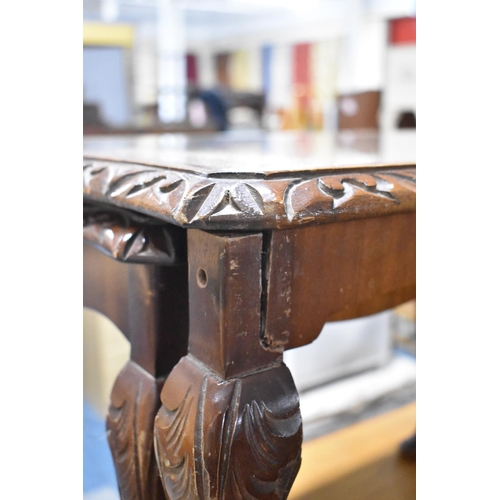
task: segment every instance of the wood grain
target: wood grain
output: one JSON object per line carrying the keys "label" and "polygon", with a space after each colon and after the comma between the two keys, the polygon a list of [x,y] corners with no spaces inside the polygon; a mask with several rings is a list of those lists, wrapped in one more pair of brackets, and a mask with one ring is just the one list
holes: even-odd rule
{"label": "wood grain", "polygon": [[98,249],[88,244],[83,244],[83,305],[102,313],[116,325],[126,338],[130,339],[131,335],[128,318],[128,268],[125,264],[111,259]]}
{"label": "wood grain", "polygon": [[318,335],[326,322],[361,317],[394,307],[415,297],[416,287],[416,248],[415,213],[408,213],[306,228],[274,232],[270,235],[268,293],[265,337],[269,343],[276,342],[283,345],[287,338],[286,349],[311,343]]}
{"label": "wood grain", "polygon": [[282,351],[268,348],[261,338],[263,238],[261,234],[213,234],[192,230],[188,235],[190,290],[190,318],[189,355],[183,358],[168,377],[161,394],[162,406],[155,421],[155,449],[163,484],[168,497],[174,500],[207,500],[215,498],[223,500],[245,500],[249,499],[278,500],[285,499],[300,465],[300,450],[302,439],[302,425],[297,392],[290,373],[282,361]]}
{"label": "wood grain", "polygon": [[187,351],[188,313],[188,299],[187,266],[186,262],[170,266],[149,264],[138,264],[128,265],[111,258],[92,246],[84,244],[84,274],[83,285],[84,306],[97,310],[110,319],[131,342],[131,359],[135,361],[144,369],[156,377],[164,377]]}
{"label": "wood grain", "polygon": [[[152,238],[147,245],[138,246],[139,252],[123,251],[120,243],[126,242],[123,236],[138,234],[151,236],[155,228],[150,221],[141,222],[138,216],[118,213],[113,209],[106,213],[104,207],[92,207],[87,213],[88,245],[84,245],[84,305],[98,310],[114,322],[131,341],[131,358],[120,373],[113,387],[107,421],[107,435],[113,458],[122,500],[165,500],[154,453],[153,440],[154,419],[160,406],[160,391],[167,375],[187,351],[188,329],[188,308],[186,246],[185,232],[178,228],[163,227],[158,239]],[[124,264],[120,259],[129,262],[146,260],[151,263]],[[111,232],[115,236],[107,240],[99,239],[107,233]]]}
{"label": "wood grain", "polygon": [[[224,379],[248,373],[281,361],[282,355],[266,348],[261,341],[262,279],[262,234],[249,234],[219,235],[197,230],[188,231],[189,263],[189,299],[190,321],[189,348],[190,353],[208,366]],[[205,277],[205,283],[200,285],[199,276],[201,272]]]}

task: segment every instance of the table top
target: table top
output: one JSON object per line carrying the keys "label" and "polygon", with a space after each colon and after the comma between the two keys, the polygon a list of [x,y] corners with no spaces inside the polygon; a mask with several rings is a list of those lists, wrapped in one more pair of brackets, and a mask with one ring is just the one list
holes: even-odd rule
{"label": "table top", "polygon": [[332,222],[415,210],[415,133],[407,134],[404,146],[390,149],[398,138],[383,137],[368,132],[335,134],[304,132],[285,132],[275,133],[234,131],[226,133],[187,135],[173,134],[118,137],[88,137],[84,139],[84,199],[131,209],[180,226],[216,230],[238,230],[271,229]]}

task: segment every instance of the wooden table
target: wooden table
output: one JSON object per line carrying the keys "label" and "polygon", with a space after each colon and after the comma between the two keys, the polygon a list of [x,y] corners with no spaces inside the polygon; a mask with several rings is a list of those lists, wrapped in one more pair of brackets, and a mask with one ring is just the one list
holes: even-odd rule
{"label": "wooden table", "polygon": [[131,342],[131,359],[115,381],[106,425],[122,499],[160,500],[169,499],[285,499],[300,466],[302,429],[298,395],[291,376],[282,360],[283,350],[308,344],[318,336],[325,322],[359,317],[388,309],[415,297],[415,164],[410,162],[381,163],[373,137],[362,137],[349,147],[339,145],[339,138],[322,134],[270,134],[255,133],[187,137],[178,135],[86,139],[84,155],[84,302],[111,319]]}

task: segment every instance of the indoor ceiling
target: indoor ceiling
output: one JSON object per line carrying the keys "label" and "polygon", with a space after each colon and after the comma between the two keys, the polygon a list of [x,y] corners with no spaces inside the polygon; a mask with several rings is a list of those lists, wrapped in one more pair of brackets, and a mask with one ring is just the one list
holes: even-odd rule
{"label": "indoor ceiling", "polygon": [[211,38],[218,35],[239,33],[243,35],[255,29],[272,29],[276,27],[307,22],[324,21],[328,19],[336,20],[348,17],[354,11],[387,17],[415,15],[415,0],[209,0],[83,0],[84,19],[90,21],[119,22],[137,24],[154,24],[157,19],[159,5],[171,3],[179,5],[183,9],[188,38]]}

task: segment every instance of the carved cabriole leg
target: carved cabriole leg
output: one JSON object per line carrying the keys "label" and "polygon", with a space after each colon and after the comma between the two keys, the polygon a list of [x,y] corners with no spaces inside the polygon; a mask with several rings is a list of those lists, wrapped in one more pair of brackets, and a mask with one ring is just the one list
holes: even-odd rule
{"label": "carved cabriole leg", "polygon": [[118,481],[121,499],[125,500],[134,499],[146,500],[150,499],[159,500],[165,499],[157,469],[153,446],[153,433],[154,419],[160,404],[159,397],[162,383],[144,370],[136,363],[129,361],[119,375],[113,387],[106,425],[108,440],[111,449]]}
{"label": "carved cabriole leg", "polygon": [[261,313],[265,306],[265,267],[263,263],[263,238],[261,234],[241,235],[217,235],[194,230],[188,231],[190,315],[189,355],[183,358],[168,377],[161,394],[162,405],[155,422],[155,449],[161,477],[167,496],[172,500],[251,500],[280,500],[286,498],[299,468],[302,437],[302,426],[297,392],[289,371],[282,361],[282,349],[268,348],[261,337],[264,321]]}
{"label": "carved cabriole leg", "polygon": [[213,498],[230,500],[253,499],[285,499],[300,466],[300,449],[302,438],[302,429],[298,398],[292,378],[286,366],[282,365],[246,376],[224,379],[220,377],[192,356],[186,356],[175,368],[163,389],[163,406],[157,416],[155,445],[161,475],[168,495],[170,499],[208,500]]}
{"label": "carved cabriole leg", "polygon": [[153,436],[154,420],[160,405],[160,393],[167,375],[187,350],[187,275],[185,266],[170,267],[164,266],[130,265],[128,272],[128,283],[129,323],[131,327],[131,359],[120,373],[113,388],[107,422],[107,434],[114,461],[122,500],[164,500],[165,496],[161,483],[154,453]]}
{"label": "carved cabriole leg", "polygon": [[160,406],[160,392],[167,375],[187,351],[188,313],[186,234],[182,229],[153,221],[143,216],[98,205],[84,206],[84,238],[89,245],[84,245],[84,303],[102,312],[117,324],[131,343],[131,359],[120,373],[113,387],[107,421],[107,434],[114,462],[122,500],[165,500],[154,453],[153,439],[154,419]]}

